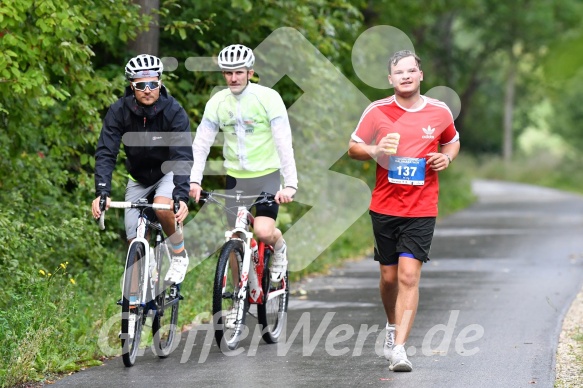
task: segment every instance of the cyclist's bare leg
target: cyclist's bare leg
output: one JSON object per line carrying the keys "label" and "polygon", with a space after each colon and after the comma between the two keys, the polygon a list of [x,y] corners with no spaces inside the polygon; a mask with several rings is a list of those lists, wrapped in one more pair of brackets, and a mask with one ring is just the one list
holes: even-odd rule
{"label": "cyclist's bare leg", "polygon": [[263,217],[256,217],[254,224],[254,231],[259,240],[274,247],[274,256],[270,266],[270,277],[272,282],[279,282],[282,280],[286,273],[288,262],[286,245],[280,230],[275,227],[275,220],[269,217],[261,216]]}
{"label": "cyclist's bare leg", "polygon": [[380,289],[381,298],[388,321],[391,324],[395,324],[395,309],[398,290],[398,280],[397,276],[398,272],[398,265],[380,265],[380,272],[381,272],[379,289]]}
{"label": "cyclist's bare leg", "polygon": [[279,229],[275,227],[275,220],[270,217],[260,216],[255,217],[253,229],[257,239],[269,245],[273,246],[275,250],[280,249],[283,245],[284,241],[282,237],[282,233]]}
{"label": "cyclist's bare leg", "polygon": [[[175,216],[172,210],[157,210],[156,215],[166,235],[169,236],[169,239],[172,245],[176,246],[181,244],[183,240],[183,234],[175,234],[176,228],[175,222],[176,222]],[[159,196],[154,198],[154,203],[166,204],[173,205],[173,200],[169,198]]]}
{"label": "cyclist's bare leg", "polygon": [[422,262],[416,259],[405,257],[400,257],[398,266],[398,291],[395,308],[395,323],[397,324],[395,341],[395,345],[404,344],[407,340],[414,321],[418,306],[419,296],[419,283],[421,272]]}
{"label": "cyclist's bare leg", "polygon": [[[164,278],[165,282],[170,282],[178,284],[183,281],[187,271],[189,263],[189,259],[184,244],[183,234],[176,231],[176,221],[178,218],[178,213],[176,214],[171,210],[156,211],[156,215],[170,243],[171,264]],[[163,196],[156,196],[153,203],[174,205],[174,200]],[[181,208],[180,212],[187,209],[184,203],[181,201]]]}

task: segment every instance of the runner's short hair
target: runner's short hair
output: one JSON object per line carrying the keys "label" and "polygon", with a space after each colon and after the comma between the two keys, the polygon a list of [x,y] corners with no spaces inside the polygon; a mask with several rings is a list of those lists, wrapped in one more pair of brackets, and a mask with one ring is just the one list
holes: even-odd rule
{"label": "runner's short hair", "polygon": [[388,62],[388,70],[390,75],[391,73],[391,66],[395,65],[402,59],[406,57],[410,57],[411,56],[415,58],[417,66],[421,69],[421,60],[413,51],[407,50],[401,50],[396,52],[390,57],[390,58]]}

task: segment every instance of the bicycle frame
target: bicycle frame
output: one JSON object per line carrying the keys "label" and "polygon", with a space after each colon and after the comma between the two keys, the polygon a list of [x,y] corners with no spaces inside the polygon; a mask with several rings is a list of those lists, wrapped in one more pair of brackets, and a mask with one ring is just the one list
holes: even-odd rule
{"label": "bicycle frame", "polygon": [[[249,270],[254,270],[257,277],[257,289],[250,288],[248,297],[250,304],[259,304],[264,303],[263,299],[264,293],[261,280],[263,277],[265,262],[264,258],[265,250],[268,249],[273,253],[273,247],[267,245],[261,241],[257,241],[258,259],[256,263],[251,267],[251,241],[253,237],[253,233],[249,231],[249,226],[253,226],[254,222],[254,218],[246,206],[238,206],[235,228],[233,230],[225,232],[225,238],[227,242],[237,233],[245,235],[244,245],[245,249],[242,267],[244,271],[241,276],[243,283],[240,292],[246,291],[249,280]],[[280,290],[273,292],[268,295],[268,300],[276,297],[285,292],[285,288]],[[244,297],[244,294],[239,296]]]}
{"label": "bicycle frame", "polygon": [[[122,295],[124,290],[127,266],[127,263],[130,259],[129,255],[132,250],[132,247],[137,244],[143,244],[144,248],[144,259],[145,261],[144,268],[149,269],[150,267],[150,261],[152,260],[150,246],[147,236],[148,228],[156,232],[156,247],[158,247],[162,240],[161,229],[158,225],[151,223],[144,214],[145,208],[142,208],[138,219],[137,236],[129,245],[126,257],[126,266],[124,270],[122,286]],[[129,304],[134,305],[140,305],[144,307],[151,299],[147,300],[148,281],[150,280],[150,276],[144,276],[142,287],[143,293],[138,296],[138,301]],[[116,208],[130,208],[134,206],[129,202],[111,202],[109,207]],[[152,204],[152,209],[171,210],[171,206],[163,204]],[[156,296],[153,294],[152,299]]]}
{"label": "bicycle frame", "polygon": [[[178,308],[180,299],[179,284],[170,284],[163,280],[164,263],[170,264],[170,253],[164,239],[163,229],[159,222],[150,221],[145,213],[146,209],[161,210],[172,210],[172,205],[156,203],[151,204],[145,199],[140,199],[136,202],[110,202],[109,207],[126,209],[130,208],[139,209],[138,224],[136,231],[136,236],[129,244],[122,281],[122,297],[118,303],[122,306],[122,328],[119,336],[122,341],[123,357],[124,364],[128,367],[134,365],[139,349],[142,326],[152,312],[152,333],[154,341],[156,354],[162,358],[167,357],[173,349],[173,343],[178,315]],[[104,220],[106,198],[103,194],[100,205],[102,212],[99,223],[102,231],[105,227]],[[168,326],[163,320],[167,310],[170,323],[169,329],[164,329]],[[175,198],[174,205],[175,214],[179,205]],[[152,234],[155,233],[155,243],[151,246]],[[181,229],[177,224],[177,230],[181,233]]]}
{"label": "bicycle frame", "polygon": [[[249,231],[249,226],[253,226],[254,218],[245,206],[238,206],[235,228],[229,231],[225,232],[225,242],[235,238],[242,240],[244,244],[244,252],[241,278],[243,283],[240,288],[238,298],[244,299],[246,296],[251,304],[258,304],[263,303],[263,296],[264,294],[260,279],[263,279],[264,261],[264,253],[267,245],[260,241],[257,242],[258,256],[257,262],[251,263],[251,255],[252,251],[251,246],[251,241],[253,238],[253,233]],[[250,271],[254,271],[256,277],[257,281],[249,287],[249,295],[246,295],[249,283]],[[244,236],[244,239],[232,236]]]}
{"label": "bicycle frame", "polygon": [[[262,283],[265,261],[265,249],[269,250],[273,252],[273,247],[267,245],[260,241],[257,241],[258,259],[256,263],[252,263],[251,252],[251,243],[254,234],[248,228],[254,224],[254,217],[244,204],[237,207],[235,227],[231,230],[225,232],[225,242],[235,238],[243,242],[244,250],[243,261],[241,267],[241,282],[237,299],[243,300],[247,298],[250,304],[260,304],[264,303],[264,291],[261,283]],[[220,194],[212,192],[203,192],[206,200],[210,199],[224,208],[229,211],[222,203],[213,198],[214,195],[224,198],[232,198],[239,202],[244,199],[255,199],[259,196],[244,196],[239,193],[235,196],[231,195]],[[249,276],[256,276],[257,281],[249,287]],[[282,293],[275,293],[274,298]],[[252,206],[258,203],[254,203]]]}
{"label": "bicycle frame", "polygon": [[[266,343],[272,344],[277,342],[285,325],[289,291],[287,272],[283,278],[275,283],[271,281],[269,269],[269,255],[275,252],[273,247],[258,241],[256,255],[253,234],[250,230],[255,220],[248,208],[261,204],[270,204],[276,201],[272,194],[264,194],[257,196],[244,196],[238,191],[236,196],[202,191],[202,202],[210,201],[217,204],[230,213],[236,216],[234,228],[225,232],[225,242],[218,256],[213,289],[213,319],[215,331],[215,338],[219,347],[234,350],[239,346],[244,331],[246,316],[251,303],[257,306],[257,319],[262,328],[262,337]],[[235,199],[235,205],[228,207],[213,197],[214,195],[227,199]],[[244,203],[243,199],[252,200]]]}

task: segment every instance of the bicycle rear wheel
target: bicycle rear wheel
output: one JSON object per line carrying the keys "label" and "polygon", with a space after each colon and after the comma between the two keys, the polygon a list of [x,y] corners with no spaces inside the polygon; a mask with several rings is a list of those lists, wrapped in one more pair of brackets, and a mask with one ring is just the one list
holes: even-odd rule
{"label": "bicycle rear wheel", "polygon": [[164,274],[167,272],[170,265],[170,253],[166,243],[161,243],[157,249],[157,269],[156,294],[155,301],[156,309],[153,316],[152,327],[154,350],[159,357],[164,358],[168,356],[173,349],[173,345],[177,328],[180,296],[179,285],[169,284],[164,281]]}
{"label": "bicycle rear wheel", "polygon": [[217,345],[222,349],[226,348],[233,350],[238,347],[244,328],[248,304],[247,297],[239,298],[239,292],[241,284],[241,270],[243,255],[243,243],[239,240],[230,240],[223,247],[220,253],[216,269],[213,292],[213,320]]}
{"label": "bicycle rear wheel", "polygon": [[126,268],[124,274],[124,282],[122,300],[122,312],[121,333],[122,357],[125,366],[129,367],[134,365],[139,350],[142,328],[144,321],[144,306],[141,305],[141,295],[143,295],[143,279],[146,274],[145,269],[145,248],[143,244],[138,243],[131,246],[126,264]]}
{"label": "bicycle rear wheel", "polygon": [[289,297],[288,271],[280,282],[271,282],[269,269],[272,257],[269,250],[265,248],[264,259],[265,267],[262,280],[262,286],[264,293],[263,303],[257,305],[258,321],[261,326],[262,337],[266,343],[276,343],[281,335],[286,322]]}

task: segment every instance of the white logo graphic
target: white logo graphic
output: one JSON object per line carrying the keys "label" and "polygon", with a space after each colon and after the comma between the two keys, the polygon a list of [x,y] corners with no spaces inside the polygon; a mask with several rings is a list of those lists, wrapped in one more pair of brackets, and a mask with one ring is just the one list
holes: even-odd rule
{"label": "white logo graphic", "polygon": [[422,128],[422,129],[425,134],[425,135],[421,137],[424,139],[434,139],[433,132],[434,134],[435,128],[432,128],[429,124],[427,128]]}
{"label": "white logo graphic", "polygon": [[153,141],[162,139],[162,136],[153,136],[152,139]]}
{"label": "white logo graphic", "polygon": [[[372,102],[297,30],[283,26],[273,32],[253,50],[257,60],[256,69],[263,69],[261,84],[271,88],[285,75],[302,90],[303,94],[288,109],[289,118],[294,122],[309,122],[310,139],[294,138],[294,149],[298,171],[308,183],[309,190],[303,191],[295,200],[312,207],[284,233],[287,245],[297,259],[290,261],[288,269],[293,272],[305,268],[344,233],[353,223],[367,211],[372,190],[362,181],[356,177],[329,170],[346,152],[346,140],[356,125],[355,118],[362,116],[362,108]],[[405,49],[414,50],[413,44],[404,32],[391,26],[375,26],[362,34],[354,45],[352,53],[352,62],[360,77],[367,85],[382,89],[393,88],[386,83],[386,59],[395,51]],[[201,259],[199,265],[224,243],[222,232],[217,228],[215,235],[210,234],[188,250]],[[200,227],[214,223],[218,216],[212,207],[205,206],[203,211],[198,212],[193,222],[185,224],[191,234],[197,235]],[[186,69],[195,72],[215,72],[220,71],[212,57],[189,57],[185,63]],[[454,102],[453,116],[457,117],[461,105],[459,96],[449,88],[437,86],[424,94],[429,97]],[[223,147],[224,137],[234,135],[234,124],[226,125],[238,115],[230,110],[228,119],[219,124],[224,131],[213,146]],[[224,174],[222,161],[218,160],[206,163],[205,174],[219,175]],[[143,144],[142,133],[138,132],[133,136],[124,136],[124,144]],[[434,129],[429,125],[422,134],[423,138],[434,139]],[[163,167],[167,171],[178,168],[178,163],[167,161]],[[177,59],[166,57],[163,62],[171,61],[169,68],[176,69],[178,65]],[[331,99],[321,100],[322,93],[343,99],[341,103]],[[182,144],[183,139],[168,139],[171,144]],[[333,137],[323,128],[334,128],[335,132]],[[184,175],[189,175],[191,165],[185,168]],[[318,144],[318,153],[314,152],[313,144]],[[320,115],[324,108],[330,114]],[[246,128],[251,123],[243,123]]]}

